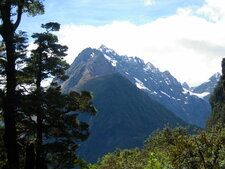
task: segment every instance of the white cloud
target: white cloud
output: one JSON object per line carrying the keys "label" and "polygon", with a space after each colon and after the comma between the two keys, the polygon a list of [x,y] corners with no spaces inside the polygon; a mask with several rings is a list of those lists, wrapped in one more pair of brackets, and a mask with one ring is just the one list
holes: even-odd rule
{"label": "white cloud", "polygon": [[132,56],[137,56],[143,59],[147,62],[150,62],[161,69],[161,71],[168,70],[181,82],[187,81],[191,85],[195,85],[205,81],[216,72],[221,70],[220,64],[223,56],[225,58],[225,36],[224,32],[225,28],[225,23],[223,20],[216,22],[210,22],[202,18],[192,15],[191,11],[186,9],[179,9],[176,15],[171,16],[159,19],[150,23],[138,26],[127,22],[114,22],[110,24],[102,26],[88,26],[64,25],[60,31],[59,35],[61,43],[68,45],[69,49],[67,60],[71,63],[78,54],[80,52],[87,47],[98,48],[102,43],[120,54]]}
{"label": "white cloud", "polygon": [[224,19],[225,15],[225,1],[223,0],[204,0],[206,1],[206,5],[205,5],[196,11],[197,13],[209,18],[210,20],[214,21],[218,21],[222,19]]}
{"label": "white cloud", "polygon": [[156,1],[150,0],[146,0],[144,3],[145,6],[150,6],[156,3],[154,2]]}
{"label": "white cloud", "polygon": [[177,14],[182,15],[189,15],[193,14],[193,13],[192,9],[188,8],[178,8],[177,10]]}

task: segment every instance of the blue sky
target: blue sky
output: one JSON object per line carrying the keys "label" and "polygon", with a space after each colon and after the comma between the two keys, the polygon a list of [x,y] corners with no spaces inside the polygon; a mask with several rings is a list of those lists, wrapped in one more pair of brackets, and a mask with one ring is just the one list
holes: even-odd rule
{"label": "blue sky", "polygon": [[178,8],[184,8],[188,7],[193,8],[197,8],[201,6],[205,3],[204,0],[112,0],[64,0],[63,2],[60,0],[44,0],[45,8],[45,14],[40,16],[32,17],[28,17],[24,16],[21,25],[21,29],[25,29],[29,32],[33,32],[34,28],[38,30],[38,26],[49,21],[54,21],[58,22],[63,25],[65,24],[86,25],[91,25],[98,26],[112,23],[114,21],[128,21],[134,24],[139,25],[147,23],[155,20],[159,18],[166,17],[175,14]]}
{"label": "blue sky", "polygon": [[150,62],[163,71],[168,70],[181,82],[188,82],[192,87],[204,82],[215,73],[221,71],[220,63],[225,54],[225,0],[112,0],[45,0],[44,2],[46,11],[44,15],[33,17],[26,17],[25,15],[19,28],[29,33],[41,31],[40,24],[52,21],[61,23],[61,29],[58,34],[60,42],[69,47],[68,55],[66,59],[70,64],[74,59],[83,49],[88,47],[97,48],[102,44],[113,49],[119,54],[131,56],[137,56],[141,58],[146,62]]}

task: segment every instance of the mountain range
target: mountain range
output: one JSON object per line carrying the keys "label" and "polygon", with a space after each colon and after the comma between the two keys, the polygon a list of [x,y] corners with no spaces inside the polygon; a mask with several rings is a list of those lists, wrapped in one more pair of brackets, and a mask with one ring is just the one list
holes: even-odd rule
{"label": "mountain range", "polygon": [[182,84],[167,71],[162,72],[151,63],[145,63],[142,59],[135,57],[122,56],[118,54],[113,50],[103,45],[98,49],[86,48],[76,57],[67,72],[69,79],[61,84],[62,91],[66,93],[72,90],[89,90],[93,92],[94,97],[93,104],[99,111],[98,115],[91,118],[82,114],[80,119],[90,124],[90,137],[85,143],[81,144],[79,152],[80,156],[94,163],[99,158],[106,153],[111,152],[117,148],[130,148],[140,146],[151,132],[168,124],[174,127],[179,125],[186,126],[189,124],[201,127],[204,127],[211,110],[206,97],[206,92],[211,92],[216,84],[216,80],[212,78],[206,83],[199,87],[191,88],[186,84]]}
{"label": "mountain range", "polygon": [[215,86],[218,82],[221,76],[221,74],[219,73],[215,73],[213,76],[208,79],[209,80],[205,82],[200,85],[195,87],[191,87],[191,88],[188,86],[184,87],[183,85],[183,87],[187,89],[197,96],[204,99],[204,100],[209,101],[210,95],[214,90]]}
{"label": "mountain range", "polygon": [[98,110],[96,117],[83,116],[79,119],[90,124],[90,135],[87,141],[80,146],[79,155],[85,159],[92,162],[96,162],[98,156],[100,157],[109,152],[113,152],[117,148],[123,149],[128,148],[141,147],[144,141],[150,134],[152,132],[157,129],[162,129],[167,124],[172,127],[179,126],[187,126],[187,124],[176,116],[170,111],[157,102],[149,98],[147,94],[139,89],[128,80],[117,73],[95,78],[84,84],[79,90],[88,90],[92,91],[94,96],[93,103]]}
{"label": "mountain range", "polygon": [[[91,79],[113,73],[118,73],[120,74],[134,84],[140,89],[147,93],[150,98],[157,101],[173,112],[179,117],[188,123],[202,127],[204,126],[209,115],[211,110],[210,106],[205,93],[210,91],[199,90],[199,88],[204,88],[205,85],[197,87],[193,89],[188,89],[182,86],[180,82],[167,71],[161,72],[160,70],[150,63],[146,63],[141,59],[137,57],[131,57],[118,55],[114,50],[110,49],[103,45],[98,49],[94,49],[88,48],[84,50],[78,55],[73,63],[67,73],[71,77],[67,81],[62,84],[63,91],[76,90],[81,86]],[[213,81],[210,85],[214,87],[217,81]]]}

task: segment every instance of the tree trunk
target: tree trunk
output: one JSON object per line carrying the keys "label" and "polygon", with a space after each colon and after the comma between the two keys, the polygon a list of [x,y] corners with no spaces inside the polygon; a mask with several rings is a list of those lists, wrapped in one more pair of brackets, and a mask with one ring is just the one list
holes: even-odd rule
{"label": "tree trunk", "polygon": [[15,57],[14,53],[15,51],[13,43],[13,33],[8,33],[4,38],[3,36],[6,46],[7,57],[6,70],[6,78],[7,82],[6,87],[7,90],[6,95],[3,102],[3,114],[5,126],[4,141],[4,142],[6,149],[8,161],[8,165],[9,169],[18,169],[19,167],[18,156],[17,139],[16,128],[16,124],[15,120],[17,103],[16,91],[16,84],[15,63]]}
{"label": "tree trunk", "polygon": [[40,52],[40,57],[38,61],[38,72],[36,82],[36,86],[37,106],[36,112],[37,118],[37,131],[36,150],[36,169],[44,169],[46,165],[45,162],[45,157],[42,146],[43,140],[43,112],[41,107],[42,101],[42,97],[41,92],[42,94],[41,84],[42,74],[41,69],[42,71],[42,65],[41,54]]}
{"label": "tree trunk", "polygon": [[44,160],[42,146],[42,132],[43,134],[42,127],[42,117],[41,112],[37,112],[37,129],[36,133],[37,132],[36,151],[36,169],[43,169],[43,162]]}
{"label": "tree trunk", "polygon": [[34,169],[35,163],[35,158],[34,145],[32,142],[31,144],[27,144],[26,149],[26,158],[25,165],[25,169]]}
{"label": "tree trunk", "polygon": [[16,122],[15,121],[17,103],[16,90],[16,86],[17,82],[16,81],[15,60],[16,60],[14,44],[14,38],[15,28],[14,26],[11,22],[11,1],[6,1],[5,4],[0,6],[1,12],[2,26],[0,31],[1,35],[2,36],[5,43],[6,49],[6,53],[7,61],[5,66],[6,76],[6,96],[4,97],[3,104],[3,113],[5,128],[5,132],[3,137],[7,155],[8,161],[7,167],[10,169],[19,169],[18,151],[17,144]]}

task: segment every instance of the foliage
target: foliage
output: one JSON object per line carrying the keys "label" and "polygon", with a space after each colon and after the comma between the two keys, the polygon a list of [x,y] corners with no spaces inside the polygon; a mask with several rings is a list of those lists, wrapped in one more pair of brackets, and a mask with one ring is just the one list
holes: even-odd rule
{"label": "foliage", "polygon": [[145,147],[153,152],[155,148],[158,151],[164,152],[168,158],[168,162],[172,167],[176,168],[209,169],[207,168],[216,169],[223,168],[224,155],[225,147],[224,148],[225,140],[225,128],[221,127],[222,126],[218,126],[207,132],[205,131],[197,131],[197,133],[192,135],[188,134],[187,130],[183,128],[178,128],[174,129],[166,128],[161,132],[157,132],[157,133],[145,142]]}
{"label": "foliage", "polygon": [[222,74],[221,78],[218,83],[214,90],[214,91],[210,98],[210,103],[212,107],[212,113],[207,122],[207,124],[206,128],[209,129],[211,128],[218,123],[225,123],[225,90],[224,92],[225,84],[225,59],[223,59],[222,64]]}
{"label": "foliage", "polygon": [[43,24],[42,27],[46,29],[46,32],[42,33],[35,33],[31,36],[36,40],[34,42],[37,46],[37,48],[31,51],[31,57],[27,58],[26,62],[27,64],[23,71],[24,71],[24,75],[26,78],[25,83],[31,84],[35,84],[37,89],[41,84],[40,83],[44,80],[48,79],[49,78],[55,78],[59,79],[64,80],[68,77],[65,76],[65,72],[69,67],[69,65],[62,59],[66,56],[67,46],[65,46],[58,44],[58,40],[57,36],[51,33],[51,31],[58,31],[60,27],[59,23],[55,23],[49,22],[51,23]]}
{"label": "foliage", "polygon": [[60,88],[55,81],[49,88],[47,88],[41,84],[45,81],[48,81],[54,78],[62,80],[66,79],[65,72],[69,65],[62,59],[66,56],[67,47],[58,44],[58,38],[50,31],[58,31],[61,26],[57,23],[50,22],[41,26],[47,30],[43,33],[36,33],[31,36],[35,39],[34,43],[37,44],[37,48],[31,51],[31,56],[26,59],[26,66],[22,69],[21,74],[20,82],[24,87],[26,92],[21,96],[20,107],[18,116],[19,122],[17,126],[20,135],[19,137],[23,147],[27,146],[27,149],[33,147],[29,155],[35,161],[26,163],[26,166],[40,168],[45,168],[48,166],[51,168],[72,168],[76,166],[76,151],[80,142],[86,140],[89,134],[89,128],[87,124],[82,122],[77,119],[79,113],[87,113],[92,116],[96,113],[96,109],[92,105],[92,97],[91,93],[87,91],[83,91],[79,93],[74,91],[67,94],[62,94]]}
{"label": "foliage", "polygon": [[147,164],[146,158],[143,158],[144,154],[141,153],[139,149],[135,149],[131,150],[122,150],[124,151],[118,150],[114,153],[107,154],[103,159],[99,162],[100,168],[110,169],[117,168],[122,168],[126,169],[131,168],[135,168],[133,167],[139,168]]}
{"label": "foliage", "polygon": [[1,48],[1,56],[0,67],[6,71],[4,72],[0,71],[0,72],[5,74],[5,84],[4,88],[5,94],[1,97],[2,101],[1,107],[2,109],[4,121],[4,145],[6,150],[7,158],[7,165],[3,168],[15,169],[19,169],[19,157],[17,140],[16,119],[16,112],[18,100],[17,89],[16,66],[18,57],[16,49],[17,47],[15,42],[16,36],[16,31],[21,21],[22,15],[23,13],[27,13],[33,16],[44,13],[44,7],[41,0],[31,0],[33,1],[27,0],[2,0],[0,3],[0,34],[3,40],[3,46],[5,49],[5,59],[2,55],[2,45]]}
{"label": "foliage", "polygon": [[[52,79],[66,80],[65,72],[69,65],[62,59],[66,56],[67,47],[59,44],[57,36],[51,33],[53,31],[58,31],[61,26],[57,23],[51,22],[43,25],[41,26],[47,31],[43,33],[36,33],[32,36],[35,40],[37,48],[31,51],[31,56],[27,57],[26,42],[27,38],[25,33],[21,32],[14,37],[14,45],[15,49],[14,56],[16,59],[15,65],[16,81],[17,87],[15,92],[16,94],[16,102],[12,102],[16,108],[17,113],[15,114],[17,138],[16,140],[18,147],[19,156],[18,156],[20,167],[27,169],[37,168],[35,169],[52,168],[73,168],[78,165],[79,158],[75,155],[80,142],[86,140],[89,135],[89,125],[76,119],[80,113],[86,113],[90,115],[95,115],[96,110],[92,105],[92,95],[89,91],[76,92],[74,91],[67,94],[62,94],[60,88],[55,81],[49,87],[42,86],[43,82],[49,81]],[[7,74],[6,70],[7,58],[5,45],[4,42],[1,46],[1,75],[3,79],[7,79]],[[1,150],[0,155],[1,167],[5,165],[7,161],[5,147],[2,140],[3,136],[4,126],[0,130],[0,134],[1,138],[0,143]],[[6,95],[5,90],[0,90],[0,103],[2,107],[4,97]]]}
{"label": "foliage", "polygon": [[110,153],[102,157],[96,165],[89,164],[85,167],[88,169],[91,169],[91,167],[99,169],[116,169],[120,168],[127,169],[125,168],[134,169],[182,169],[186,168],[197,169],[216,169],[225,168],[225,127],[221,125],[217,125],[209,131],[198,130],[193,134],[189,134],[188,129],[179,127],[174,129],[167,127],[166,126],[163,130],[154,132],[146,141],[142,149],[118,150],[113,153]]}
{"label": "foliage", "polygon": [[137,148],[128,150],[130,149],[121,150],[119,149],[114,152],[115,153],[110,153],[101,158],[96,165],[92,164],[89,164],[85,167],[83,168],[90,169],[117,169],[121,168],[126,169],[141,169],[139,168],[148,169],[161,169],[161,165],[157,158],[153,152],[148,152],[144,150],[141,150]]}

